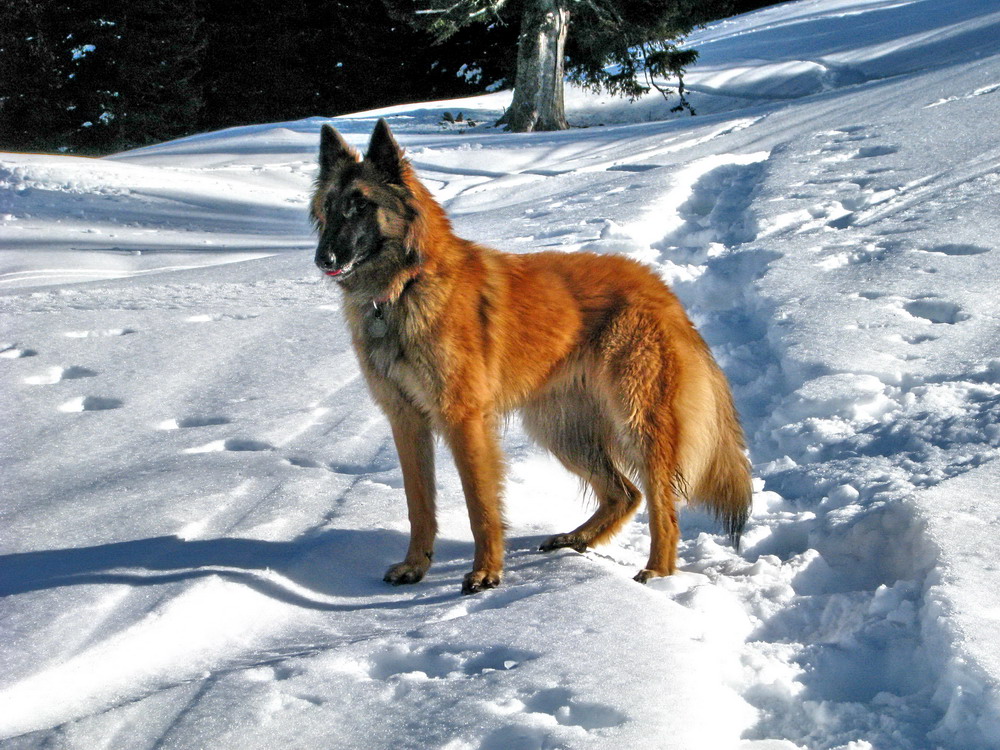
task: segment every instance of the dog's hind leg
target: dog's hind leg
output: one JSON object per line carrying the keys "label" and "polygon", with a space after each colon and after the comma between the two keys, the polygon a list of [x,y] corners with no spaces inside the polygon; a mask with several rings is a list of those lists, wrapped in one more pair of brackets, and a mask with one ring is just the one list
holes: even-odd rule
{"label": "dog's hind leg", "polygon": [[616,534],[634,513],[641,501],[641,492],[608,461],[599,467],[575,467],[563,456],[557,456],[565,466],[589,483],[593,489],[598,501],[598,508],[590,518],[573,531],[552,536],[540,544],[540,551],[547,551],[568,547],[580,552],[608,541]]}
{"label": "dog's hind leg", "polygon": [[[649,557],[646,566],[633,578],[640,583],[646,583],[650,578],[674,574],[676,568],[677,548],[680,538],[680,530],[678,520],[678,491],[677,484],[680,480],[677,466],[675,432],[669,410],[664,408],[650,410],[637,428],[637,443],[641,448],[641,475],[646,495],[651,540]],[[651,399],[649,403],[656,403],[658,399]]]}
{"label": "dog's hind leg", "polygon": [[638,470],[645,491],[651,540],[650,553],[646,566],[634,578],[642,584],[654,577],[672,575],[676,567],[677,547],[680,537],[677,503],[680,486],[678,428],[674,405],[681,371],[678,354],[680,344],[667,333],[668,327],[659,311],[645,308],[640,300],[609,324],[600,348],[605,377],[595,382],[608,384],[605,400],[616,406],[608,413],[618,416],[618,433],[630,449],[629,454]]}
{"label": "dog's hind leg", "polygon": [[524,425],[533,438],[556,456],[565,467],[590,485],[598,501],[598,508],[588,520],[572,531],[550,537],[539,548],[544,551],[568,547],[580,552],[609,540],[618,532],[636,510],[642,495],[635,486],[618,468],[614,459],[616,439],[610,424],[592,398],[578,390],[536,399],[522,410]]}
{"label": "dog's hind leg", "polygon": [[650,555],[645,568],[639,571],[634,579],[642,584],[654,577],[672,575],[676,570],[677,547],[680,537],[675,493],[667,472],[653,469],[646,478],[647,503],[651,541]]}

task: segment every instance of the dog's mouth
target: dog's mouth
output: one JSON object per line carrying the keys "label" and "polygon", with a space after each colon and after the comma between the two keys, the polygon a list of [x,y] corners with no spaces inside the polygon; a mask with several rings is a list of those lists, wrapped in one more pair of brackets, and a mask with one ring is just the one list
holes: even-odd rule
{"label": "dog's mouth", "polygon": [[325,268],[321,267],[322,272],[327,276],[340,281],[353,273],[355,265],[353,262],[343,267],[331,269],[332,268]]}

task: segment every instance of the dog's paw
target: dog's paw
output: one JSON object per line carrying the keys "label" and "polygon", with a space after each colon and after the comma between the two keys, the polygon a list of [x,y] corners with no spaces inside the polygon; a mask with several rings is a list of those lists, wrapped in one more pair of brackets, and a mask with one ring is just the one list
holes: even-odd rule
{"label": "dog's paw", "polygon": [[463,580],[462,589],[462,595],[472,594],[487,589],[495,588],[500,585],[501,579],[501,573],[479,570],[468,573]]}
{"label": "dog's paw", "polygon": [[404,561],[389,568],[385,574],[383,580],[394,585],[411,584],[419,582],[424,576],[428,567],[413,564]]}
{"label": "dog's paw", "polygon": [[633,579],[639,583],[643,584],[647,583],[650,579],[663,576],[665,574],[649,569],[643,569],[636,574]]}
{"label": "dog's paw", "polygon": [[538,549],[541,551],[546,552],[562,548],[570,548],[580,553],[585,552],[588,546],[587,541],[577,534],[569,533],[554,535],[543,542]]}

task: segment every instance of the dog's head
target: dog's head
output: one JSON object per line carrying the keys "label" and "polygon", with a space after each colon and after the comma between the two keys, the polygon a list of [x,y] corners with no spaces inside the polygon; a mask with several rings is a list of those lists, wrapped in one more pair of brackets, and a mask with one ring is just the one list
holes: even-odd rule
{"label": "dog's head", "polygon": [[321,270],[349,290],[374,289],[389,282],[400,271],[417,262],[415,251],[408,246],[408,232],[415,215],[410,184],[415,179],[385,120],[380,119],[374,129],[364,158],[330,125],[322,127],[319,160],[319,171],[310,211],[320,238],[314,261]]}

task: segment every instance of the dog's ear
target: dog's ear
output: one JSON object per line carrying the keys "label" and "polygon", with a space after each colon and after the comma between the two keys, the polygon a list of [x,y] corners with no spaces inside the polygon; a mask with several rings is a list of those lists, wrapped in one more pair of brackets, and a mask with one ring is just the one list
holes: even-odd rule
{"label": "dog's ear", "polygon": [[404,184],[404,175],[407,165],[401,149],[395,140],[385,119],[380,118],[373,131],[365,157],[365,161],[375,166],[384,177],[391,183],[399,185]]}
{"label": "dog's ear", "polygon": [[328,178],[347,161],[356,162],[360,161],[360,156],[356,150],[349,146],[340,133],[328,124],[323,124],[321,131],[321,136],[319,158],[320,171],[319,176],[320,181],[324,181]]}

